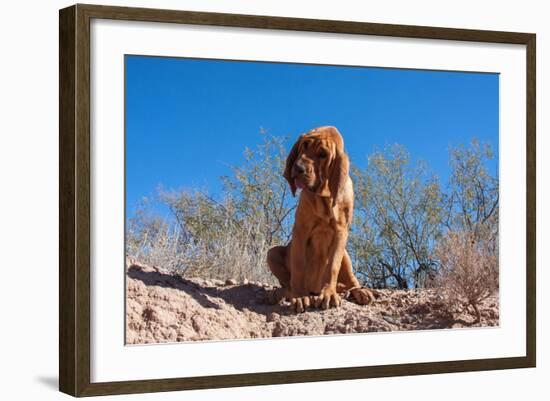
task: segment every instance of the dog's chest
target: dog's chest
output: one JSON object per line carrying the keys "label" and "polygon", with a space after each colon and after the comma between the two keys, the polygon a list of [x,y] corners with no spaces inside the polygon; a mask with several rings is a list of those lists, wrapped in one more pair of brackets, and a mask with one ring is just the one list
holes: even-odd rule
{"label": "dog's chest", "polygon": [[327,257],[329,248],[334,236],[334,229],[330,225],[330,224],[320,219],[312,228],[307,243],[307,255],[311,262],[319,263]]}

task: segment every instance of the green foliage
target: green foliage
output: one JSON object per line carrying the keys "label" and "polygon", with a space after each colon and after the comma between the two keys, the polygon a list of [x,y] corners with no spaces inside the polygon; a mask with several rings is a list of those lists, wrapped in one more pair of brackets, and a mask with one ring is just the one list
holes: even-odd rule
{"label": "green foliage", "polygon": [[246,148],[244,152],[244,163],[240,166],[232,167],[233,175],[222,177],[226,194],[232,199],[236,217],[240,220],[247,220],[255,222],[255,235],[262,237],[269,245],[289,242],[292,226],[292,212],[295,206],[286,181],[282,176],[286,157],[283,138],[270,136],[263,129],[260,133],[264,139],[263,143],[254,151]]}
{"label": "green foliage", "polygon": [[453,231],[460,231],[471,232],[476,240],[480,239],[497,240],[498,232],[499,185],[498,178],[489,173],[486,162],[494,158],[492,150],[488,144],[480,144],[477,140],[473,140],[469,147],[462,146],[452,149],[450,153],[450,163],[452,171],[448,193],[445,200],[446,214],[446,226]]}

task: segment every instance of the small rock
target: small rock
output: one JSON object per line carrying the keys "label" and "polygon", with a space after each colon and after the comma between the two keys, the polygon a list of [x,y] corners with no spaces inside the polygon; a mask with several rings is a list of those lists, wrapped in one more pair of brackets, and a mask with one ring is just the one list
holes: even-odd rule
{"label": "small rock", "polygon": [[280,315],[277,313],[273,312],[269,314],[268,314],[266,318],[267,323],[268,322],[272,322],[276,321],[280,319]]}
{"label": "small rock", "polygon": [[230,278],[225,281],[225,285],[237,285],[237,281],[235,279],[231,278]]}
{"label": "small rock", "polygon": [[355,323],[356,319],[353,317],[349,317],[343,322],[347,325],[351,325]]}
{"label": "small rock", "polygon": [[212,280],[212,281],[215,286],[223,286],[224,284],[225,283],[221,280],[216,279]]}
{"label": "small rock", "polygon": [[401,319],[402,322],[408,324],[415,323],[413,322],[417,319],[414,316],[410,315],[404,315]]}
{"label": "small rock", "polygon": [[249,284],[249,280],[246,278],[244,279],[243,280],[242,284],[244,285],[248,285]]}
{"label": "small rock", "polygon": [[279,321],[277,321],[274,328],[273,327],[272,336],[274,337],[278,337],[282,336],[287,335],[289,334],[287,328]]}
{"label": "small rock", "polygon": [[398,325],[399,323],[395,318],[388,316],[383,316],[383,319],[387,322],[394,325]]}

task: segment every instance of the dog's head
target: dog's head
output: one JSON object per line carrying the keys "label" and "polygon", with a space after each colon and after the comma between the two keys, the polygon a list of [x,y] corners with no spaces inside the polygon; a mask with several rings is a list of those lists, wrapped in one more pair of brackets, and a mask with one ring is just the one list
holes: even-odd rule
{"label": "dog's head", "polygon": [[349,173],[349,160],[344,151],[344,145],[342,137],[335,127],[328,126],[317,128],[300,136],[292,148],[287,158],[284,175],[290,186],[291,190],[294,196],[297,189],[307,190],[315,193],[322,197],[332,198],[334,205]]}

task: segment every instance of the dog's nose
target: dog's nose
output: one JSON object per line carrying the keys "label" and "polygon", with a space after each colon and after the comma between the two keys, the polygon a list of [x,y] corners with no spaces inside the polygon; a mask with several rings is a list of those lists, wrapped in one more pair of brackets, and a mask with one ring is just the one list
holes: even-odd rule
{"label": "dog's nose", "polygon": [[305,169],[303,165],[299,163],[295,163],[294,168],[294,169],[297,174],[303,174],[305,171]]}

